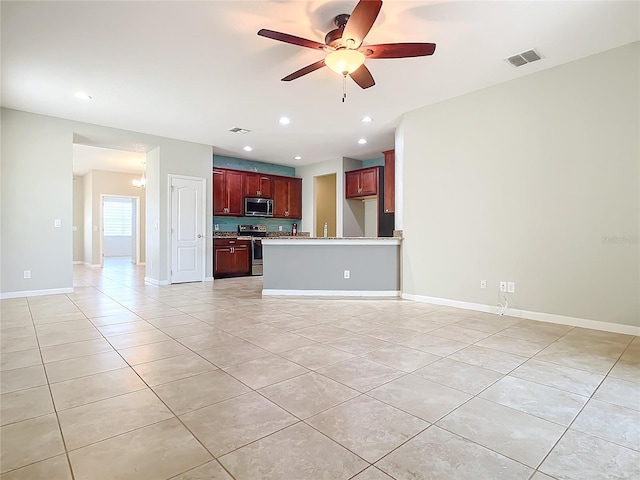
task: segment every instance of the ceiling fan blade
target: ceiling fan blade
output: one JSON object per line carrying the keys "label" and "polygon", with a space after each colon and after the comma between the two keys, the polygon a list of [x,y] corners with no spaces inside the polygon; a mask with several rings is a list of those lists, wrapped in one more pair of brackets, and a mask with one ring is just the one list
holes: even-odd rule
{"label": "ceiling fan blade", "polygon": [[[372,27],[380,11],[382,4],[382,0],[360,0],[349,17],[342,36],[343,44],[348,48],[357,49],[362,43],[364,39]],[[351,44],[350,39],[354,40],[355,44]]]}
{"label": "ceiling fan blade", "polygon": [[310,73],[325,66],[324,58],[319,61],[305,67],[281,79],[283,81],[291,81],[309,73]]}
{"label": "ceiling fan blade", "polygon": [[356,70],[350,74],[351,78],[363,89],[369,88],[375,85],[375,82],[373,78],[371,73],[365,65],[363,64]]}
{"label": "ceiling fan blade", "polygon": [[321,43],[288,34],[266,29],[261,29],[257,34],[264,37],[291,44],[308,48],[324,50],[325,45]]}
{"label": "ceiling fan blade", "polygon": [[366,45],[358,49],[370,59],[383,58],[402,58],[424,56],[433,55],[437,44],[429,43],[394,43],[390,44]]}

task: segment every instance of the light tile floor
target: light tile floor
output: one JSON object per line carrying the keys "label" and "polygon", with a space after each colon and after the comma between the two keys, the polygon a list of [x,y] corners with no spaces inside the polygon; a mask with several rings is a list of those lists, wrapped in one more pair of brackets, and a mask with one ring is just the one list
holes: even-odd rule
{"label": "light tile floor", "polygon": [[76,266],[74,294],[5,300],[1,302],[0,479],[61,479],[302,480],[306,479],[403,480],[591,480],[640,478],[640,338],[398,300],[260,298],[261,277],[159,287],[143,284],[143,270],[115,260],[101,270]]}

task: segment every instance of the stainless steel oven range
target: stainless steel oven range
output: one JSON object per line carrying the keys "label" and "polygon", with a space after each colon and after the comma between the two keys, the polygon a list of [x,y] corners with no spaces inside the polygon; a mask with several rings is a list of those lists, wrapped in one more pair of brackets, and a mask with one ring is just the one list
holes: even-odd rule
{"label": "stainless steel oven range", "polygon": [[251,252],[251,275],[262,275],[263,273],[262,238],[267,237],[267,229],[266,225],[238,225],[238,236],[250,236],[252,245]]}

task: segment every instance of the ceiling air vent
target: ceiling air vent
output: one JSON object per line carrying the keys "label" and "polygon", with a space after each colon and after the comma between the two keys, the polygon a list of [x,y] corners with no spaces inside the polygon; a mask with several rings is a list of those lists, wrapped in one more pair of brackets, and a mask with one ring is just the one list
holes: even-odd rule
{"label": "ceiling air vent", "polygon": [[250,132],[250,130],[237,127],[235,127],[228,130],[230,132],[240,134],[245,134]]}
{"label": "ceiling air vent", "polygon": [[542,58],[540,54],[534,49],[529,50],[504,59],[514,67],[519,67],[528,63],[534,62]]}

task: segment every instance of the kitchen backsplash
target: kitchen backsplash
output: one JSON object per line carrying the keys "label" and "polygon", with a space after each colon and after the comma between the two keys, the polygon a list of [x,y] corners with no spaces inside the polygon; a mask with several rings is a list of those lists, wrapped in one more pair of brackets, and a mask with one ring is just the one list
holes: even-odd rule
{"label": "kitchen backsplash", "polygon": [[237,232],[237,228],[239,224],[247,224],[254,225],[258,224],[267,226],[267,232],[278,232],[280,231],[279,227],[282,226],[282,232],[286,232],[291,233],[293,224],[296,223],[299,231],[301,224],[301,220],[293,220],[277,219],[261,217],[214,217],[213,220],[212,230],[216,232],[215,225],[218,225],[218,231],[225,232]]}
{"label": "kitchen backsplash", "polygon": [[[291,237],[292,236],[291,232],[283,232],[278,231],[274,232],[267,232],[267,238]],[[217,231],[219,232],[213,231],[213,238],[222,237],[229,238],[238,236],[236,232],[225,232]],[[298,232],[297,236],[302,237],[310,237],[310,232]]]}

